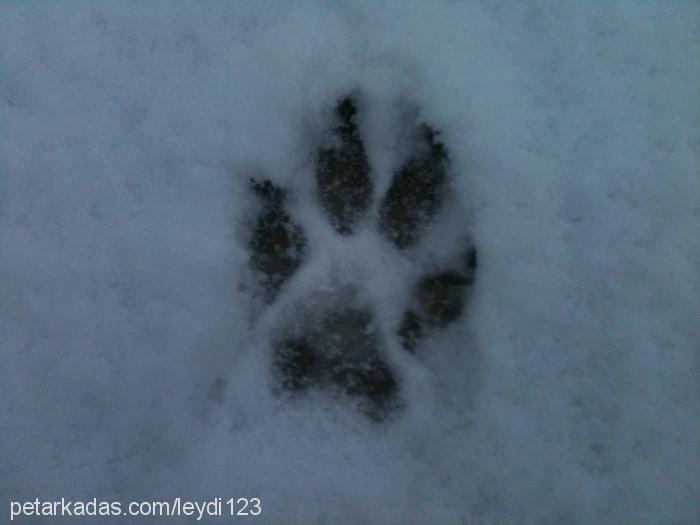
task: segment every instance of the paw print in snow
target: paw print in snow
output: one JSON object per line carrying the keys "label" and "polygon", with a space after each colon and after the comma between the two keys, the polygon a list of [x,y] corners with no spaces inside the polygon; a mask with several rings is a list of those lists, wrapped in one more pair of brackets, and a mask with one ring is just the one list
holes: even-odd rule
{"label": "paw print in snow", "polygon": [[[394,173],[388,188],[373,207],[374,177],[358,123],[358,105],[352,97],[345,97],[337,103],[327,139],[314,155],[315,201],[333,233],[314,242],[288,209],[288,192],[267,180],[250,180],[260,208],[251,226],[248,244],[250,261],[261,297],[270,305],[284,298],[292,281],[323,252],[330,263],[330,284],[306,291],[295,299],[271,337],[273,376],[276,391],[293,397],[315,390],[355,401],[361,410],[373,420],[381,420],[401,407],[401,379],[397,367],[392,365],[388,349],[392,345],[415,355],[425,337],[462,317],[477,268],[477,251],[469,241],[455,248],[456,256],[444,261],[432,261],[431,269],[400,285],[406,290],[403,311],[392,331],[382,326],[377,315],[381,305],[373,304],[363,292],[362,272],[343,277],[341,269],[364,264],[373,254],[356,240],[364,234],[374,236],[384,248],[384,258],[393,257],[411,265],[411,257],[425,235],[436,235],[428,229],[443,207],[450,187],[450,160],[448,151],[433,128],[424,123],[415,124],[409,134],[414,138],[409,153]],[[342,261],[333,261],[333,254]]]}

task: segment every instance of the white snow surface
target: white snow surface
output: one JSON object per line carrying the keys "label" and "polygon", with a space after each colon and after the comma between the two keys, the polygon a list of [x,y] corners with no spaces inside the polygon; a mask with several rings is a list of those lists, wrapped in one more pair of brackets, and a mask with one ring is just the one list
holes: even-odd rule
{"label": "white snow surface", "polygon": [[[9,501],[95,498],[112,501],[259,497],[264,505],[258,524],[700,524],[700,41],[700,4],[689,0],[636,2],[541,1],[405,2],[214,2],[199,2],[3,2],[0,6],[0,347],[0,493],[2,520],[9,519]],[[451,223],[467,224],[479,251],[480,265],[467,316],[425,342],[417,359],[390,348],[405,383],[406,408],[392,421],[374,424],[336,400],[319,396],[296,403],[273,395],[267,329],[279,321],[284,310],[252,311],[245,233],[251,207],[248,178],[263,175],[290,189],[294,211],[324,248],[321,215],[314,207],[310,160],[338,97],[358,92],[364,111],[360,123],[380,193],[388,184],[402,134],[397,108],[410,107],[439,130],[453,158],[454,195],[468,213],[452,210]],[[366,249],[368,300],[399,304],[402,279],[412,272],[370,233],[353,240],[358,256]],[[75,518],[25,518],[21,523],[143,523],[147,518]],[[449,236],[437,225],[425,248],[439,250]],[[325,279],[321,265],[305,269],[308,283]],[[181,516],[162,523],[195,523]]]}

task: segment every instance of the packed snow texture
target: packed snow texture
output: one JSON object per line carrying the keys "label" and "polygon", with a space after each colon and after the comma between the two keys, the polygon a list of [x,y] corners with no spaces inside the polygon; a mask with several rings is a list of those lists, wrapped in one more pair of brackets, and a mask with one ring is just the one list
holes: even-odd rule
{"label": "packed snow texture", "polygon": [[[259,2],[3,2],[0,6],[1,223],[0,501],[6,518],[10,500],[57,499],[156,500],[168,498],[260,497],[264,507],[259,524],[698,524],[700,517],[700,6],[695,2],[497,2]],[[348,91],[361,93],[368,109],[361,125],[378,186],[386,188],[402,130],[393,107],[407,103],[442,133],[458,177],[453,187],[479,251],[479,272],[467,316],[427,341],[417,359],[404,355],[406,409],[393,421],[377,424],[322,395],[294,403],[272,396],[269,351],[253,326],[244,233],[250,215],[249,177],[261,175],[298,192],[300,216],[314,223],[308,162],[325,129],[329,108]],[[22,523],[141,523],[145,518],[37,519],[26,518]],[[373,300],[390,300],[376,278],[372,280]],[[166,523],[193,523],[191,518],[171,518]]]}

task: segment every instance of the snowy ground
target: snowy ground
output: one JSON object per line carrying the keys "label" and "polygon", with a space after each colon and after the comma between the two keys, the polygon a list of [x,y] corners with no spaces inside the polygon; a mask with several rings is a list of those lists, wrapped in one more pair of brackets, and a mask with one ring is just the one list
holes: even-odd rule
{"label": "snowy ground", "polygon": [[[693,2],[288,2],[3,2],[0,6],[1,225],[0,498],[5,521],[11,500],[60,499],[151,500],[169,498],[260,497],[264,524],[698,524],[700,516],[700,4]],[[433,339],[418,366],[405,413],[395,421],[377,426],[328,400],[288,404],[270,396],[268,354],[252,343],[246,253],[241,238],[250,203],[245,181],[261,173],[285,185],[301,184],[322,118],[336,99],[349,90],[361,90],[374,109],[364,124],[372,160],[380,167],[398,132],[390,109],[397,100],[412,102],[442,132],[460,176],[455,191],[466,207],[481,260],[468,317]],[[106,517],[65,523],[113,523]],[[61,523],[27,518],[17,523]],[[212,386],[223,375],[227,388]]]}

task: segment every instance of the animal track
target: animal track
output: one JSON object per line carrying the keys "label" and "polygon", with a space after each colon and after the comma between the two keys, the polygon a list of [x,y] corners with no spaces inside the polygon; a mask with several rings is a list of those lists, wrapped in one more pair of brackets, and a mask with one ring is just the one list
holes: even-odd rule
{"label": "animal track", "polygon": [[[374,306],[361,298],[360,283],[341,280],[332,290],[308,291],[272,335],[273,375],[277,391],[295,396],[311,390],[319,390],[355,400],[362,411],[374,420],[381,420],[402,405],[400,393],[401,381],[396,367],[391,365],[387,351],[386,331],[380,330]],[[380,200],[376,215],[376,230],[393,251],[393,257],[409,259],[444,204],[450,183],[450,161],[447,149],[436,131],[426,124],[417,124],[411,132],[416,139],[411,153],[395,172],[388,189]],[[315,155],[314,171],[318,205],[340,241],[349,242],[364,228],[372,207],[374,184],[372,171],[358,125],[358,106],[353,98],[345,97],[335,106],[334,119],[326,144],[319,146]],[[260,207],[253,224],[249,242],[250,260],[261,295],[268,305],[277,301],[295,275],[300,272],[311,254],[309,237],[288,209],[287,192],[268,180],[251,180],[253,192],[258,196]],[[477,251],[469,242],[458,248],[456,260],[437,264],[414,283],[407,283],[409,300],[392,337],[407,351],[414,355],[426,335],[455,321],[462,315],[477,268]]]}

